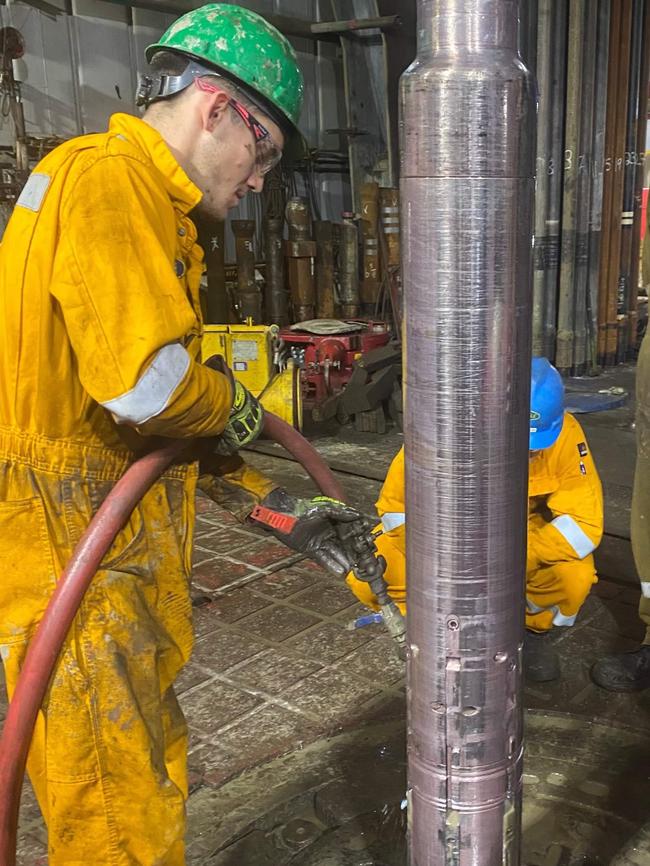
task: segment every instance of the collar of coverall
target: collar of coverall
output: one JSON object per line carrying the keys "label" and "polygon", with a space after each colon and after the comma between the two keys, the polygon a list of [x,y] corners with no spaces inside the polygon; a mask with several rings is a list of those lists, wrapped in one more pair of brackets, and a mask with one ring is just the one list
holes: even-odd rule
{"label": "collar of coverall", "polygon": [[189,178],[172,154],[160,133],[140,118],[118,113],[111,117],[109,131],[121,137],[139,148],[151,159],[161,176],[166,190],[182,213],[187,213],[199,204],[203,194]]}

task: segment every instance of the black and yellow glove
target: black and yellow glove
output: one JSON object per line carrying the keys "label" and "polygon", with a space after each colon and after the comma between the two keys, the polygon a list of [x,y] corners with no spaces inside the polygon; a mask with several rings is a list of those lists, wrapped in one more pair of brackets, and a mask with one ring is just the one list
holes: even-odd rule
{"label": "black and yellow glove", "polygon": [[336,530],[337,523],[365,522],[366,518],[356,509],[340,501],[323,496],[307,499],[295,498],[281,488],[276,488],[251,512],[250,519],[263,525],[290,548],[308,556],[336,576],[343,577],[351,570],[353,563]]}
{"label": "black and yellow glove", "polygon": [[262,432],[264,421],[264,410],[258,400],[238,381],[234,377],[222,356],[216,355],[207,360],[206,365],[224,375],[230,380],[233,394],[232,406],[228,421],[222,433],[216,438],[215,451],[220,454],[227,455],[233,454],[256,440]]}

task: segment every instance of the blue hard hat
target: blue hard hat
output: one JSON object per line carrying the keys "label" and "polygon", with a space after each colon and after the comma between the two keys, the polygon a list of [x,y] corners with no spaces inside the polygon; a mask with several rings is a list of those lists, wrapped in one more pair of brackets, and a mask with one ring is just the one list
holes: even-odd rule
{"label": "blue hard hat", "polygon": [[532,362],[529,450],[540,450],[552,446],[558,438],[562,429],[564,416],[564,386],[560,375],[545,357],[533,357]]}

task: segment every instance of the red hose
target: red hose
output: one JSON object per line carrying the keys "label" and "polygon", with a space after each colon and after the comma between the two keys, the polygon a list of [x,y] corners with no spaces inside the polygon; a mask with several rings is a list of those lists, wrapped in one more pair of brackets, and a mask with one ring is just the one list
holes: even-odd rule
{"label": "red hose", "polygon": [[[30,643],[7,714],[0,739],[0,866],[15,866],[18,813],[26,761],[35,723],[61,649],[86,591],[106,553],[138,502],[171,463],[191,443],[180,440],[145,456],[130,466],[105,499],[80,540],[59,580],[42,619]],[[266,412],[264,430],[265,434],[283,446],[302,464],[324,495],[343,500],[343,490],[324,461],[311,445],[295,430],[276,416]]]}
{"label": "red hose", "polygon": [[347,501],[343,488],[333,475],[330,468],[321,456],[305,438],[295,429],[276,415],[265,413],[264,434],[278,443],[296,459],[308,473],[316,486],[323,494],[339,501]]}

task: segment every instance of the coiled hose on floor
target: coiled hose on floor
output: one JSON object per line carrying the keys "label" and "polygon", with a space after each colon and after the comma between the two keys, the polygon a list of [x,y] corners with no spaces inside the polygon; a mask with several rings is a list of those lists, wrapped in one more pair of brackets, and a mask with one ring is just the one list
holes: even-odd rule
{"label": "coiled hose on floor", "polygon": [[[115,485],[95,515],[78,544],[58,583],[42,619],[29,645],[17,684],[9,706],[0,741],[0,866],[15,866],[18,813],[27,756],[37,716],[62,647],[85,593],[109,548],[136,505],[153,484],[190,443],[186,440],[177,440],[141,458],[130,467]],[[342,488],[323,459],[300,433],[276,416],[265,413],[264,434],[284,447],[301,464],[324,495],[341,500],[345,498]]]}

